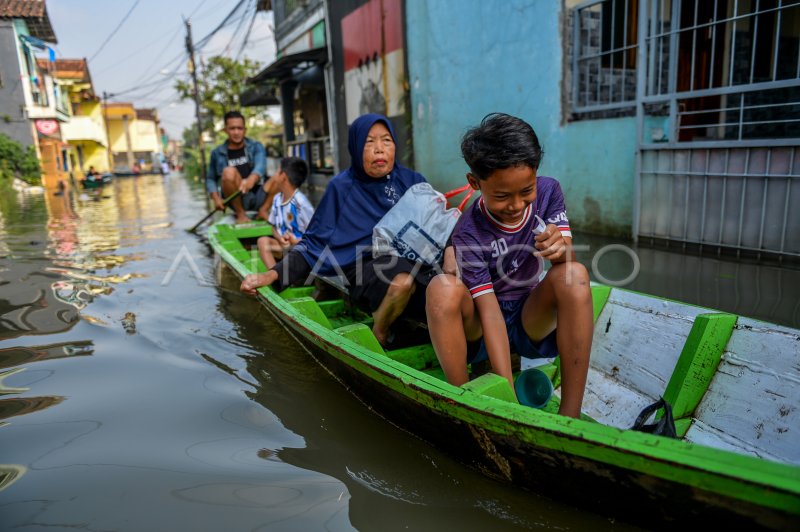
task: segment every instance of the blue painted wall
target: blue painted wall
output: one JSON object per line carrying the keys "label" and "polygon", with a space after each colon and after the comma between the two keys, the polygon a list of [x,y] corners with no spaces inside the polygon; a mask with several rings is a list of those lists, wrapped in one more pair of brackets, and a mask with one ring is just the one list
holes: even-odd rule
{"label": "blue painted wall", "polygon": [[440,190],[449,190],[465,182],[467,167],[460,155],[459,145],[461,134],[491,112],[504,112],[521,117],[534,126],[546,153],[539,174],[559,178],[566,197],[572,227],[601,234],[630,235],[632,221],[635,154],[635,118],[592,120],[562,123],[562,2],[554,0],[511,0],[487,2],[465,2],[461,0],[406,0],[406,30],[413,127],[415,169],[421,172]]}

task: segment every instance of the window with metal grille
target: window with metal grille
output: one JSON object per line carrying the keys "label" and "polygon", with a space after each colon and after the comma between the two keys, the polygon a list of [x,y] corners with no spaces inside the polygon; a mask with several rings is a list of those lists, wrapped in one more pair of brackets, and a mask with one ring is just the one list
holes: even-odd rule
{"label": "window with metal grille", "polygon": [[[578,5],[570,12],[573,35],[571,97],[572,118],[592,118],[632,114],[636,104],[637,70],[637,50],[640,42],[645,47],[644,100],[646,114],[668,118],[663,128],[663,137],[649,139],[654,142],[739,141],[759,139],[800,139],[800,0],[646,0],[592,0]],[[638,36],[639,10],[644,9],[646,35]]]}
{"label": "window with metal grille", "polygon": [[572,111],[578,119],[581,114],[606,111],[605,116],[619,116],[613,111],[632,111],[635,103],[637,78],[637,28],[639,0],[594,0],[577,5],[571,12],[573,34],[572,73]]}
{"label": "window with metal grille", "polygon": [[[750,141],[760,139],[800,139],[800,0],[661,0],[656,3],[659,8],[650,15],[650,24],[668,29],[661,32],[650,31],[646,42],[648,69],[645,104],[661,103],[669,109],[672,142],[724,141]],[[665,55],[660,50],[675,50]]]}

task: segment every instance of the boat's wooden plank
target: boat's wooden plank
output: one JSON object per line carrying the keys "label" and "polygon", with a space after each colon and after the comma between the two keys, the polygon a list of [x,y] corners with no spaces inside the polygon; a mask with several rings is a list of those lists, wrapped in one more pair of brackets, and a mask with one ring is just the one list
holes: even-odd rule
{"label": "boat's wooden plank", "polygon": [[367,326],[361,323],[357,323],[335,329],[335,332],[339,335],[350,340],[359,345],[376,353],[383,353],[384,351],[371,329]]}
{"label": "boat's wooden plank", "polygon": [[286,300],[298,313],[307,318],[310,319],[326,328],[331,329],[332,327],[328,319],[325,315],[317,302],[312,297],[298,297],[300,298],[288,299]]}
{"label": "boat's wooden plank", "polygon": [[717,371],[696,411],[695,422],[686,434],[687,440],[709,446],[800,465],[800,411],[797,407],[800,402],[800,336],[796,330],[740,317],[732,334]]}
{"label": "boat's wooden plank", "polygon": [[728,314],[700,314],[696,318],[663,396],[672,407],[674,419],[678,419],[691,416],[707,390],[720,362],[724,350],[730,338],[738,316]]}
{"label": "boat's wooden plank", "polygon": [[433,364],[437,359],[434,349],[431,344],[427,344],[389,351],[385,354],[394,360],[401,362],[417,370],[421,370]]}
{"label": "boat's wooden plank", "polygon": [[593,285],[591,288],[593,307],[593,318],[595,323],[607,302],[611,292],[611,287],[603,285]]}
{"label": "boat's wooden plank", "polygon": [[612,289],[596,323],[583,411],[598,422],[620,428],[630,428],[641,409],[655,401],[663,394],[696,316],[708,310],[618,289]]}
{"label": "boat's wooden plank", "polygon": [[462,385],[462,388],[489,397],[519,404],[514,391],[505,377],[489,372],[474,379]]}
{"label": "boat's wooden plank", "polygon": [[284,289],[279,295],[285,299],[293,299],[307,297],[311,297],[315,290],[313,286],[303,286],[299,287],[292,287]]}
{"label": "boat's wooden plank", "polygon": [[268,236],[272,234],[271,227],[265,222],[254,222],[246,224],[239,225],[231,229],[234,235],[235,234],[236,238],[256,238],[262,236]]}
{"label": "boat's wooden plank", "polygon": [[337,316],[345,312],[345,302],[341,299],[334,299],[336,300],[320,301],[319,300],[318,304],[328,318],[332,318]]}

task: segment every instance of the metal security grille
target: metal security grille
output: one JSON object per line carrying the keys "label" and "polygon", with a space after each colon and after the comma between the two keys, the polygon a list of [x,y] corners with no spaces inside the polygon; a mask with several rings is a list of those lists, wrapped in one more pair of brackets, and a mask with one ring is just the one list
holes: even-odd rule
{"label": "metal security grille", "polygon": [[593,0],[577,6],[573,13],[573,101],[572,110],[577,113],[618,109],[633,108],[636,98],[637,24],[637,12],[639,0]]}
{"label": "metal security grille", "polygon": [[792,147],[756,148],[712,148],[700,149],[675,147],[663,150],[643,150],[640,174],[642,205],[638,235],[696,244],[722,246],[743,250],[800,256],[800,209],[792,208],[792,200],[796,204],[800,195],[800,149]]}
{"label": "metal security grille", "polygon": [[[658,123],[657,117],[664,117],[653,131],[645,129],[643,142],[696,142],[769,140],[769,144],[795,145],[800,134],[800,0],[652,0],[643,2],[649,13],[643,23],[646,28],[644,51],[646,59],[644,102],[651,123]],[[755,142],[750,145],[768,144]]]}
{"label": "metal security grille", "polygon": [[[799,199],[800,161],[800,0],[639,0],[636,32],[638,37],[635,104],[639,142],[638,146],[633,236],[647,237],[780,255],[800,256],[800,215],[791,202]],[[605,10],[613,0],[598,2]]]}

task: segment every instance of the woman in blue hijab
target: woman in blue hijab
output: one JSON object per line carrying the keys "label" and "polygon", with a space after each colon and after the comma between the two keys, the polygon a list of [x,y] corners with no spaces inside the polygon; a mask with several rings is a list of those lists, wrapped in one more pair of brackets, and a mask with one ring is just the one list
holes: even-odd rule
{"label": "woman in blue hijab", "polygon": [[348,281],[350,300],[372,313],[374,318],[373,332],[382,345],[387,342],[390,326],[403,311],[414,293],[424,294],[424,289],[417,290],[414,276],[419,270],[419,264],[394,256],[382,256],[372,260],[370,249],[373,229],[378,222],[399,200],[409,187],[425,181],[424,176],[398,164],[396,136],[388,118],[378,114],[366,114],[356,119],[349,128],[348,147],[352,165],[332,179],[311,220],[302,241],[267,273],[247,275],[240,288],[244,293],[255,294],[257,287],[273,285],[277,291],[294,284],[309,282],[310,274],[343,277]]}

